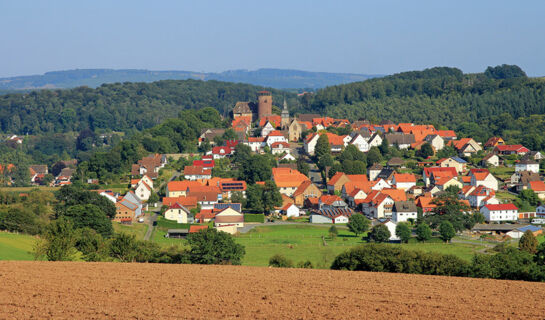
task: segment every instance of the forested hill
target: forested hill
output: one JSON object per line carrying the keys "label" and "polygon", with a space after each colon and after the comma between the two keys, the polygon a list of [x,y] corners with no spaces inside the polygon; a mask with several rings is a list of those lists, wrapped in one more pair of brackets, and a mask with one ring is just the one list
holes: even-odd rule
{"label": "forested hill", "polygon": [[[445,126],[459,131],[462,135],[472,136],[481,141],[492,135],[505,135],[504,138],[522,139],[540,126],[543,133],[545,126],[543,116],[535,117],[529,122],[528,116],[545,114],[545,78],[528,78],[524,72],[516,66],[503,65],[493,68],[489,67],[484,73],[472,74],[464,74],[460,69],[439,67],[420,71],[402,73],[390,76],[342,85],[328,87],[317,91],[313,98],[302,101],[303,107],[300,111],[323,112],[330,116],[346,118],[353,120],[368,119],[377,122],[384,120],[399,122],[431,123],[437,126]],[[545,140],[537,144],[544,144],[538,150],[545,149]]]}
{"label": "forested hill", "polygon": [[116,70],[112,69],[79,69],[73,70],[47,72],[42,75],[36,75],[0,78],[0,90],[22,90],[46,88],[52,89],[59,88],[71,88],[81,86],[97,87],[105,83],[126,82],[150,82],[162,80],[185,80],[189,79],[208,80],[213,80],[244,83],[275,88],[308,88],[315,89],[327,86],[363,80],[378,76],[374,75],[339,73],[315,72],[295,70],[277,69],[237,70],[233,70],[217,73],[210,73],[186,71],[158,71],[127,69]]}
{"label": "forested hill", "polygon": [[[121,131],[133,129],[141,130],[158,124],[169,118],[177,117],[180,111],[186,109],[200,109],[206,107],[212,107],[218,110],[220,114],[227,115],[237,101],[256,101],[258,92],[267,88],[250,85],[215,81],[185,80],[166,80],[152,83],[141,83],[105,84],[95,89],[84,87],[61,90],[43,90],[22,94],[7,94],[0,97],[0,131],[4,133],[31,134],[78,131],[88,128]],[[295,94],[268,88],[273,94],[273,103],[280,105],[285,97],[291,105],[298,103]]]}

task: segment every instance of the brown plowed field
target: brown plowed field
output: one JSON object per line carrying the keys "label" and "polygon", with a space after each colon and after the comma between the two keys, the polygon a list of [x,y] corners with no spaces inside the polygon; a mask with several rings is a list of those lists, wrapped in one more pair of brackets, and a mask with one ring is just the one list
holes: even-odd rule
{"label": "brown plowed field", "polygon": [[93,318],[116,319],[123,318],[156,319],[191,318],[214,319],[220,318],[307,319],[429,318],[436,319],[455,318],[504,319],[511,318],[530,319],[545,318],[545,284],[537,283],[428,276],[320,270],[257,268],[251,267],[102,263],[30,262],[0,262],[0,319],[54,318],[77,319]]}

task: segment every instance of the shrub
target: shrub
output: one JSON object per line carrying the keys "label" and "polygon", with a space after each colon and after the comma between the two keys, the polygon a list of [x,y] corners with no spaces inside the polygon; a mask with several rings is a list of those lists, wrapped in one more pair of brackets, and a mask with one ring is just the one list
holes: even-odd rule
{"label": "shrub", "polygon": [[274,254],[269,260],[269,266],[273,267],[282,268],[292,268],[293,266],[293,262],[284,256],[280,254]]}
{"label": "shrub", "polygon": [[297,268],[301,268],[312,269],[314,268],[312,262],[308,260],[304,261],[301,261],[297,263]]}
{"label": "shrub", "polygon": [[371,239],[375,242],[381,243],[382,242],[388,242],[390,237],[391,237],[391,234],[389,230],[385,225],[381,224],[374,227],[373,227],[369,235],[370,239]]}

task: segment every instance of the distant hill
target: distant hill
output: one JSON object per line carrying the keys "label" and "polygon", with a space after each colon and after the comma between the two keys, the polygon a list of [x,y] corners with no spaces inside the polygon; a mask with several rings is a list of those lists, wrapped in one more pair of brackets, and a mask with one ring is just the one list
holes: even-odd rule
{"label": "distant hill", "polygon": [[274,69],[260,69],[252,71],[244,70],[234,70],[217,73],[206,73],[187,71],[158,71],[127,69],[75,69],[77,70],[58,71],[48,72],[42,75],[36,75],[0,78],[0,91],[51,88],[71,88],[80,86],[97,87],[105,83],[128,82],[152,82],[162,80],[184,80],[188,79],[209,80],[217,80],[229,82],[237,82],[281,89],[300,88],[318,89],[329,86],[364,80],[381,76],[374,75],[339,73],[314,72],[294,70]]}

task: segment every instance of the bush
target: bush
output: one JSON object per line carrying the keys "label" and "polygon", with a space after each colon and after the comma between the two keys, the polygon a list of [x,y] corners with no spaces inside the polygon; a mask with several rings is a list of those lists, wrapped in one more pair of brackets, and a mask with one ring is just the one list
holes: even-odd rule
{"label": "bush", "polygon": [[312,262],[308,260],[304,261],[301,261],[297,263],[297,268],[301,268],[312,269],[314,268]]}
{"label": "bush", "polygon": [[292,268],[293,266],[293,262],[284,256],[280,254],[274,254],[269,260],[269,266],[271,267],[284,268]]}
{"label": "bush", "polygon": [[381,224],[374,227],[373,227],[369,235],[370,239],[371,239],[375,242],[381,243],[382,242],[388,242],[390,237],[391,237],[391,234],[389,230],[385,225]]}
{"label": "bush", "polygon": [[244,214],[244,222],[251,222],[260,223],[264,223],[265,219],[265,217],[263,213],[259,214]]}
{"label": "bush", "polygon": [[382,244],[368,244],[356,247],[349,250],[336,257],[331,267],[332,269],[341,270],[364,271],[406,273],[435,275],[466,276],[468,273],[468,263],[461,259],[453,255],[447,255],[435,253],[430,253],[414,250],[407,250],[397,246]]}
{"label": "bush", "polygon": [[188,237],[188,241],[191,248],[190,253],[190,259],[192,263],[201,264],[227,264],[240,265],[245,252],[244,246],[236,243],[230,234],[215,230],[217,229],[208,228],[195,233],[190,234]]}

